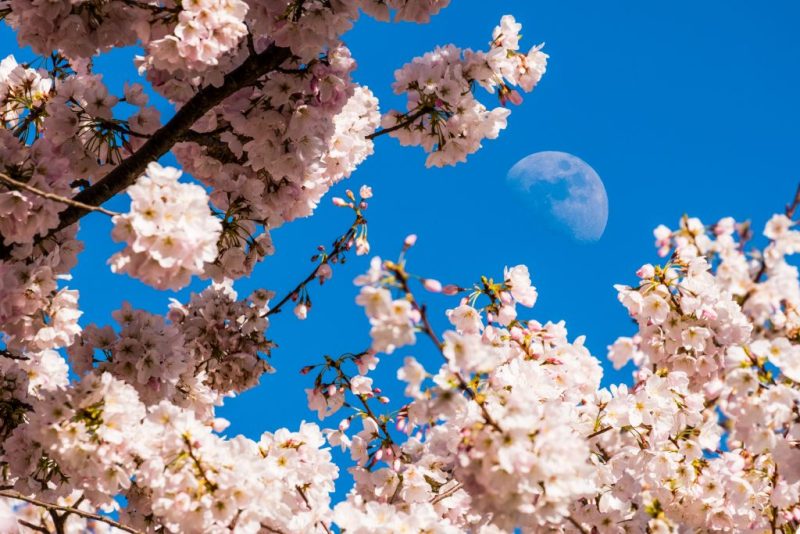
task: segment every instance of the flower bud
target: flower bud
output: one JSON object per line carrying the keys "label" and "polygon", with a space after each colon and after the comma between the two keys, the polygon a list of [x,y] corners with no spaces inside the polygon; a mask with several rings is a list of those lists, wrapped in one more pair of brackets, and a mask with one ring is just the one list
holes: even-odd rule
{"label": "flower bud", "polygon": [[438,293],[442,291],[442,284],[438,280],[432,279],[423,279],[423,287],[427,290],[434,293]]}
{"label": "flower bud", "polygon": [[445,295],[450,296],[455,295],[460,292],[460,288],[458,286],[451,284],[447,284],[449,285],[445,285],[442,289],[442,293]]}
{"label": "flower bud", "polygon": [[653,264],[645,264],[640,267],[641,268],[635,272],[637,276],[642,279],[649,279],[655,276],[655,270]]}

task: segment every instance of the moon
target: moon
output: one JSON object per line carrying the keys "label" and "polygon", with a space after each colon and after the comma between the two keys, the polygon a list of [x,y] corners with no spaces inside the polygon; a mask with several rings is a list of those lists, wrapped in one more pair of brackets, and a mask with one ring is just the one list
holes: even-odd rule
{"label": "moon", "polygon": [[564,152],[554,151],[544,151],[529,155],[517,162],[510,170],[507,175],[508,184],[525,203],[533,207],[537,216],[556,229],[580,242],[594,242],[601,238],[607,225],[608,215],[608,200],[604,184],[595,170],[580,158]]}

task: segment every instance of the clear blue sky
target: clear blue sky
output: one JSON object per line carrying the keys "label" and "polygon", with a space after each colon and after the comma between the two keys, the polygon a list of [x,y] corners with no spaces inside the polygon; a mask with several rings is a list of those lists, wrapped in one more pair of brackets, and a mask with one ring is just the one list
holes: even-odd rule
{"label": "clear blue sky", "polygon": [[[410,256],[412,272],[466,285],[483,274],[500,276],[504,265],[528,264],[541,296],[530,317],[543,321],[565,319],[571,336],[586,334],[588,347],[607,365],[606,382],[628,380],[629,372],[615,373],[605,362],[606,347],[618,336],[632,334],[633,326],[616,299],[613,283],[631,283],[640,264],[656,260],[651,229],[661,222],[673,227],[684,212],[711,222],[725,215],[752,219],[758,228],[790,198],[800,178],[797,148],[800,141],[798,3],[793,1],[757,2],[738,0],[656,2],[626,1],[602,2],[550,0],[505,2],[456,0],[428,25],[385,25],[364,18],[346,38],[359,64],[356,78],[376,92],[386,110],[400,102],[390,91],[394,68],[441,43],[483,48],[502,13],[513,13],[522,24],[525,46],[544,41],[551,57],[548,71],[538,88],[513,110],[508,129],[462,166],[426,171],[422,151],[402,148],[386,136],[377,141],[376,154],[332,194],[369,183],[376,193],[368,211],[373,252],[393,258],[406,234],[417,233],[420,240]],[[351,281],[368,266],[368,259],[353,257],[323,288],[312,288],[313,308],[307,322],[298,322],[290,312],[274,319],[268,335],[279,344],[271,359],[279,373],[265,378],[261,386],[226,404],[221,413],[233,422],[230,432],[256,437],[263,431],[316,419],[306,408],[303,389],[313,381],[296,371],[324,355],[360,350],[369,344],[367,321],[353,302],[356,292]],[[505,185],[505,173],[521,157],[543,150],[567,151],[587,161],[602,177],[609,197],[609,221],[604,237],[595,244],[576,244],[542,227]],[[188,298],[189,289],[173,294],[158,293],[127,277],[112,275],[104,262],[119,246],[111,242],[109,220],[96,214],[84,219],[81,237],[90,241],[69,286],[80,288],[85,323],[112,324],[110,313],[124,301],[157,312],[165,312],[169,297]],[[308,273],[316,244],[329,244],[350,222],[350,213],[324,203],[315,217],[288,225],[274,233],[277,253],[236,286],[242,296],[258,286],[284,293]],[[400,401],[400,390],[391,387],[396,366],[410,353],[433,367],[439,363],[430,345],[423,342],[383,359],[376,382]],[[127,51],[97,64],[114,88],[136,74]],[[18,53],[10,29],[2,27],[0,42],[5,53]],[[203,282],[195,282],[190,290],[202,290]],[[436,316],[438,326],[445,327],[444,316]]]}

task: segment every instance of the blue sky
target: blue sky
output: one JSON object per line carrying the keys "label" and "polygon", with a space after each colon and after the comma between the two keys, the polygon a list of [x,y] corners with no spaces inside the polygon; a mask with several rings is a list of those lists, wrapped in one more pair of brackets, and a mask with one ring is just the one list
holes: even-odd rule
{"label": "blue sky", "polygon": [[[377,140],[376,154],[332,194],[367,183],[376,191],[367,213],[374,254],[394,258],[406,234],[417,233],[420,239],[408,258],[413,272],[466,286],[484,274],[499,277],[505,265],[528,264],[541,297],[529,318],[566,321],[571,337],[587,334],[587,345],[606,365],[606,383],[629,379],[629,370],[616,374],[605,362],[606,347],[618,336],[632,334],[633,328],[611,285],[631,282],[640,264],[656,260],[651,230],[661,222],[674,227],[684,212],[710,223],[725,215],[752,219],[758,228],[790,198],[800,178],[797,148],[800,137],[800,105],[797,96],[800,43],[796,37],[800,3],[786,1],[759,3],[734,0],[657,2],[515,1],[456,0],[428,25],[382,24],[364,18],[346,38],[359,64],[355,77],[379,96],[384,110],[402,104],[389,90],[395,68],[439,44],[451,42],[464,47],[484,48],[500,15],[512,12],[523,25],[523,46],[544,42],[551,61],[541,84],[511,115],[508,129],[462,166],[425,170],[423,153],[384,137]],[[306,408],[303,388],[311,386],[312,377],[297,374],[302,365],[318,362],[322,355],[362,350],[369,343],[367,321],[354,302],[353,278],[366,269],[369,259],[352,257],[323,288],[312,287],[313,308],[307,321],[299,323],[290,313],[274,317],[268,336],[279,344],[271,359],[279,373],[265,378],[261,386],[229,402],[220,412],[233,422],[230,432],[256,437],[263,431],[316,419]],[[609,200],[609,220],[604,236],[597,243],[576,243],[545,227],[505,183],[506,171],[524,155],[545,150],[568,151],[589,163],[603,179]],[[205,286],[201,281],[176,294],[157,293],[134,280],[110,273],[105,260],[120,247],[109,238],[110,222],[100,214],[84,218],[81,237],[90,242],[69,285],[80,290],[85,323],[112,324],[110,313],[124,302],[156,312],[165,312],[169,297],[183,298]],[[236,286],[242,295],[259,286],[284,294],[310,271],[309,259],[318,243],[327,245],[352,222],[350,214],[325,202],[312,218],[288,225],[274,233],[277,253]],[[435,366],[439,361],[431,346],[423,342],[382,360],[375,382],[400,401],[400,390],[392,385],[395,369],[406,354]],[[129,50],[97,62],[112,88],[135,76]],[[18,53],[11,30],[2,26],[0,41],[4,53]],[[432,297],[433,309],[443,311],[448,301]],[[445,327],[444,315],[436,315],[436,325]],[[111,204],[123,210],[124,201]]]}

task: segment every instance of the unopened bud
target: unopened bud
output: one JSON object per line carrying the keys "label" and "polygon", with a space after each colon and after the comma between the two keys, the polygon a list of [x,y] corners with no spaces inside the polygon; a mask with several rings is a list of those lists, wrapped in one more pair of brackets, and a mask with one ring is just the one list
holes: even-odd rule
{"label": "unopened bud", "polygon": [[442,284],[438,280],[432,279],[423,279],[423,287],[427,290],[434,293],[440,293],[442,290]]}
{"label": "unopened bud", "polygon": [[442,289],[442,293],[445,295],[450,296],[455,295],[460,292],[460,288],[458,286],[451,284],[447,284],[449,285],[445,285]]}

